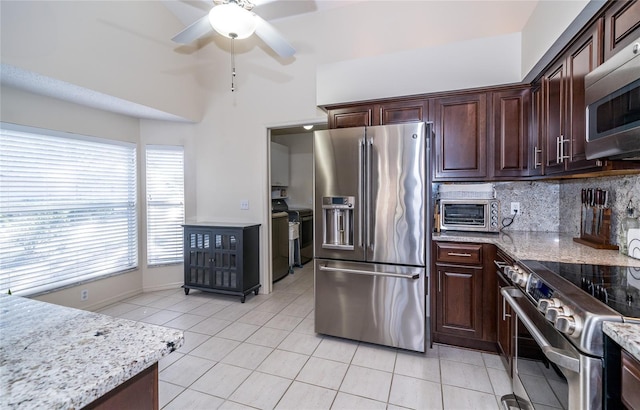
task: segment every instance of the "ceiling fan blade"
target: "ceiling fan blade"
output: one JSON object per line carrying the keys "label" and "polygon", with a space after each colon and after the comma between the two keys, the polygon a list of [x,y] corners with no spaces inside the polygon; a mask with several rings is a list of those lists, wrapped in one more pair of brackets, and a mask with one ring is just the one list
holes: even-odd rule
{"label": "ceiling fan blade", "polygon": [[255,33],[259,37],[281,57],[290,57],[295,54],[295,50],[280,34],[272,25],[268,23],[262,18],[256,15],[253,15],[257,22],[257,25]]}
{"label": "ceiling fan blade", "polygon": [[212,31],[213,29],[210,23],[207,14],[205,16],[197,20],[172,38],[172,41],[182,44],[188,44],[205,35]]}

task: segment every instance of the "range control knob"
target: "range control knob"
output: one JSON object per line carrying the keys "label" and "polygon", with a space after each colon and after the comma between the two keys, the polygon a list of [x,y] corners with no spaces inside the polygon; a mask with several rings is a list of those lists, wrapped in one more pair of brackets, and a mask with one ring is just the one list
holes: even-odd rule
{"label": "range control knob", "polygon": [[578,316],[562,315],[557,317],[554,325],[556,329],[563,333],[573,337],[578,337],[582,329],[582,325]]}
{"label": "range control knob", "polygon": [[507,275],[512,281],[516,282],[517,276],[519,275],[520,269],[518,266],[511,266],[506,269],[507,273]]}
{"label": "range control knob", "polygon": [[529,277],[529,273],[523,270],[519,267],[518,266],[514,266],[509,274],[510,279],[516,284],[522,287],[525,287],[528,279]]}
{"label": "range control knob", "polygon": [[567,317],[572,315],[571,311],[568,307],[564,306],[555,306],[548,308],[545,315],[546,319],[553,323],[555,323],[559,317]]}
{"label": "range control knob", "polygon": [[543,298],[538,301],[538,303],[537,307],[539,311],[545,314],[550,307],[556,307],[560,306],[560,300],[556,298],[549,299]]}

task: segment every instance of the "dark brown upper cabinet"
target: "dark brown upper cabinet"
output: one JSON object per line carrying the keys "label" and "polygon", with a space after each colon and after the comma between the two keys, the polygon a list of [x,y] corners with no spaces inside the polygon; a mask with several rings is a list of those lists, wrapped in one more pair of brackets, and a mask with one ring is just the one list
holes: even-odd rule
{"label": "dark brown upper cabinet", "polygon": [[436,98],[431,101],[430,112],[433,112],[434,132],[435,132],[434,151],[435,155],[433,181],[454,180],[483,180],[487,178],[487,93],[474,93],[449,97]]}
{"label": "dark brown upper cabinet", "polygon": [[529,165],[528,157],[530,98],[531,94],[530,87],[518,89],[501,91],[492,93],[492,110],[490,132],[489,138],[493,143],[493,160],[489,159],[489,164],[493,164],[491,176],[498,178],[503,177],[520,177],[527,176]]}
{"label": "dark brown upper cabinet", "polygon": [[529,139],[528,162],[528,176],[539,176],[543,175],[545,159],[544,141],[543,136],[544,124],[543,107],[544,103],[542,86],[539,84],[531,88],[531,115]]}
{"label": "dark brown upper cabinet", "polygon": [[428,103],[426,99],[413,100],[391,101],[383,103],[356,105],[348,107],[328,108],[329,128],[339,128],[393,124],[418,121],[427,121]]}
{"label": "dark brown upper cabinet", "polygon": [[640,1],[636,0],[630,1],[612,1],[611,7],[605,10],[603,18],[604,22],[604,55],[605,61],[620,50],[640,37]]}
{"label": "dark brown upper cabinet", "polygon": [[382,125],[402,123],[406,122],[425,121],[427,120],[428,105],[426,99],[422,99],[418,100],[396,101],[376,105],[376,111],[378,115],[378,121],[373,125]]}
{"label": "dark brown upper cabinet", "polygon": [[596,161],[587,161],[585,155],[586,130],[585,125],[586,118],[585,113],[584,80],[585,76],[602,62],[602,56],[600,44],[603,23],[599,20],[592,25],[591,29],[581,36],[561,58],[546,72],[541,81],[542,89],[542,105],[540,110],[533,115],[542,116],[542,121],[534,116],[533,121],[541,124],[542,141],[544,162],[544,174],[549,175],[573,171],[589,169],[595,169],[597,165]]}
{"label": "dark brown upper cabinet", "polygon": [[366,105],[362,106],[358,106],[342,108],[337,108],[328,110],[328,125],[330,129],[366,126],[373,125],[373,117],[374,109],[373,105]]}

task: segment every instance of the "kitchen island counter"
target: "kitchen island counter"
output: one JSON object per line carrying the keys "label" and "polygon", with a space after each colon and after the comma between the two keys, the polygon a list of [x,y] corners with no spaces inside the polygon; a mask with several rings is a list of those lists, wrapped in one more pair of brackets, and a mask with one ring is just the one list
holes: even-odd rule
{"label": "kitchen island counter", "polygon": [[2,393],[0,408],[17,408],[78,409],[93,402],[157,363],[160,358],[179,348],[184,340],[182,331],[108,316],[10,295],[0,295],[0,389]]}
{"label": "kitchen island counter", "polygon": [[449,232],[433,233],[433,241],[488,243],[496,245],[510,256],[516,260],[535,260],[599,265],[640,267],[640,260],[623,255],[614,250],[595,249],[575,242],[572,235],[566,233],[525,231],[515,231],[496,233]]}

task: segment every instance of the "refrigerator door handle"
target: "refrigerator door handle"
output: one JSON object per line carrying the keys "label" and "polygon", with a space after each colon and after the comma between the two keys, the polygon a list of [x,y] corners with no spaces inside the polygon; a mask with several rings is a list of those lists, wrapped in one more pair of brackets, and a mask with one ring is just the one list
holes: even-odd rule
{"label": "refrigerator door handle", "polygon": [[322,271],[337,272],[341,272],[371,276],[377,276],[392,277],[406,279],[418,279],[421,275],[418,273],[411,275],[407,275],[385,272],[379,272],[360,270],[355,269],[339,268],[334,268],[320,265],[319,269]]}
{"label": "refrigerator door handle", "polygon": [[360,166],[359,170],[358,199],[358,242],[360,247],[364,247],[363,224],[364,203],[363,198],[365,180],[364,182],[365,174],[365,147],[366,141],[364,138],[360,140],[359,161]]}
{"label": "refrigerator door handle", "polygon": [[372,192],[371,194],[372,184],[371,182],[372,174],[371,170],[372,166],[372,150],[373,142],[371,138],[367,138],[366,141],[365,165],[366,173],[366,217],[366,248],[367,260],[369,249],[374,248],[371,239],[371,230],[373,225],[372,216],[373,213],[372,208]]}

